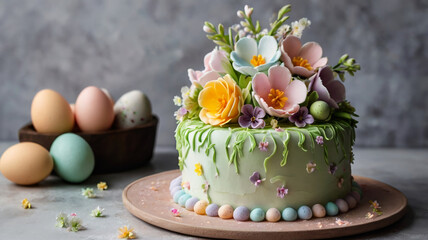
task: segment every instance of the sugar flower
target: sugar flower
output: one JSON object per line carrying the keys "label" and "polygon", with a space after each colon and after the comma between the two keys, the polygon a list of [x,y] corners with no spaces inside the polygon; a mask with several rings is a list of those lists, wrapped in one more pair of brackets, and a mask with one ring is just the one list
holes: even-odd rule
{"label": "sugar flower", "polygon": [[278,121],[276,119],[272,119],[270,123],[270,124],[272,127],[273,128],[277,128],[278,124]]}
{"label": "sugar flower", "polygon": [[291,35],[295,36],[299,38],[301,38],[303,31],[305,28],[310,26],[311,22],[306,18],[302,18],[298,21],[295,21],[291,23]]}
{"label": "sugar flower", "polygon": [[173,101],[176,106],[182,106],[182,98],[178,96],[174,96]]}
{"label": "sugar flower", "polygon": [[97,184],[97,188],[100,190],[107,190],[108,188],[108,184],[107,186],[106,182],[100,182]]}
{"label": "sugar flower", "polygon": [[257,73],[252,80],[253,91],[254,97],[262,109],[264,109],[269,115],[283,118],[287,117],[299,111],[299,104],[305,101],[307,93],[307,89],[304,83],[299,80],[292,81],[290,71],[286,68],[282,66],[274,66],[269,69],[268,76],[264,73]]}
{"label": "sugar flower", "polygon": [[309,112],[307,108],[308,107],[301,107],[298,111],[288,118],[290,122],[295,124],[298,127],[304,127],[308,124],[312,124],[314,122],[314,118],[313,117]]}
{"label": "sugar flower", "polygon": [[340,226],[345,225],[351,224],[350,223],[350,222],[345,220],[341,220],[340,218],[336,218],[336,219],[335,223]]}
{"label": "sugar flower", "polygon": [[318,73],[310,78],[310,82],[308,86],[308,91],[313,91],[317,92],[319,96],[319,100],[325,101],[328,105],[337,109],[339,106],[337,104],[344,101],[346,97],[345,87],[339,80],[335,80],[333,72],[329,66],[324,67],[319,69]]}
{"label": "sugar flower", "polygon": [[174,208],[173,209],[172,207],[170,211],[173,216],[178,217],[179,217],[181,213],[178,209]]}
{"label": "sugar flower", "polygon": [[233,62],[233,68],[237,71],[245,75],[254,76],[258,72],[262,72],[268,70],[271,66],[279,64],[278,63],[281,53],[278,49],[278,44],[274,37],[270,36],[263,36],[260,40],[258,46],[256,40],[252,38],[246,37],[241,38],[236,44],[235,49],[230,55],[230,57]]}
{"label": "sugar flower", "polygon": [[32,207],[30,201],[29,202],[27,198],[26,198],[22,200],[22,207],[25,209],[30,209]]}
{"label": "sugar flower", "polygon": [[222,76],[219,74],[224,74],[228,72],[227,69],[231,68],[230,63],[224,51],[220,50],[216,47],[214,50],[207,54],[204,58],[204,65],[205,69],[202,71],[196,71],[192,69],[188,69],[188,75],[191,82],[195,84],[199,85],[203,87],[208,82],[219,78]]}
{"label": "sugar flower", "polygon": [[337,167],[335,163],[330,163],[329,166],[328,170],[329,174],[334,175],[338,167]]}
{"label": "sugar flower", "polygon": [[82,193],[81,194],[87,198],[95,198],[96,196],[93,190],[93,188],[82,188],[81,192],[82,190]]}
{"label": "sugar flower", "polygon": [[97,208],[93,209],[91,213],[91,216],[96,217],[102,217],[103,215],[104,208],[100,208],[98,205]]}
{"label": "sugar flower", "polygon": [[195,170],[194,171],[198,174],[196,175],[201,176],[203,172],[202,165],[200,163],[196,163],[198,164],[195,164]]}
{"label": "sugar flower", "polygon": [[181,121],[185,118],[184,117],[188,112],[188,110],[183,107],[179,108],[174,114],[174,115],[176,119],[176,120]]}
{"label": "sugar flower", "polygon": [[306,169],[307,173],[311,173],[315,171],[316,169],[316,163],[310,162],[308,164],[307,162]]}
{"label": "sugar flower", "polygon": [[75,215],[70,218],[67,230],[70,231],[76,232],[82,229],[83,229],[82,223],[81,219],[76,216],[78,215]]}
{"label": "sugar flower", "polygon": [[277,190],[277,196],[281,198],[284,198],[286,194],[287,196],[288,192],[288,189],[285,188],[284,185],[282,187],[278,187]]}
{"label": "sugar flower", "polygon": [[221,126],[230,122],[236,122],[238,119],[243,101],[241,90],[235,82],[229,75],[225,75],[224,77],[207,83],[201,91],[198,98],[198,102],[202,109],[199,114],[200,119],[205,123],[215,126]]}
{"label": "sugar flower", "polygon": [[261,141],[258,146],[260,150],[261,151],[262,151],[266,152],[268,148],[269,142],[265,141]]}
{"label": "sugar flower", "polygon": [[327,65],[327,57],[322,58],[322,48],[318,43],[314,42],[310,42],[306,43],[302,46],[301,42],[299,38],[295,36],[289,35],[282,41],[280,49],[282,54],[281,59],[286,67],[290,70],[292,74],[295,74],[306,78],[312,76],[317,68]]}
{"label": "sugar flower", "polygon": [[183,181],[181,185],[182,187],[187,189],[190,190],[190,182],[186,181]]}
{"label": "sugar flower", "polygon": [[241,111],[243,115],[242,115],[238,118],[238,122],[241,127],[246,128],[250,127],[255,129],[256,128],[264,128],[265,126],[265,122],[263,119],[266,115],[264,110],[262,108],[258,107],[254,107],[250,104],[247,104],[242,107]]}
{"label": "sugar flower", "polygon": [[133,231],[134,230],[133,228],[129,228],[129,230],[127,226],[123,226],[125,227],[119,228],[120,233],[118,237],[118,238],[123,239],[135,239],[136,237]]}
{"label": "sugar flower", "polygon": [[316,139],[315,140],[318,145],[323,145],[324,144],[324,140],[323,136],[316,136]]}
{"label": "sugar flower", "polygon": [[252,183],[256,186],[259,186],[261,184],[262,180],[260,176],[259,172],[253,172],[253,174],[251,175],[249,179],[251,183]]}
{"label": "sugar flower", "polygon": [[56,217],[56,222],[55,226],[60,228],[64,228],[68,227],[68,219],[67,214],[66,214],[62,212]]}
{"label": "sugar flower", "polygon": [[210,184],[209,185],[208,181],[204,181],[206,182],[200,186],[202,187],[204,193],[205,193],[209,190]]}

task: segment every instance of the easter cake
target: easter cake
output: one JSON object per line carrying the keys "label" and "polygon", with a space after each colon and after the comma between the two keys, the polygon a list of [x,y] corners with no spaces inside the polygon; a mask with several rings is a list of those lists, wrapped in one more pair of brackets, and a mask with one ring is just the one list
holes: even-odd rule
{"label": "easter cake", "polygon": [[361,196],[361,190],[351,176],[351,165],[354,160],[352,150],[355,138],[356,118],[355,110],[346,99],[344,84],[345,73],[352,75],[361,68],[347,55],[342,56],[335,65],[329,66],[327,57],[323,57],[321,46],[315,42],[302,43],[300,39],[304,29],[310,25],[310,20],[303,18],[288,25],[286,13],[291,10],[289,4],[279,10],[275,21],[270,24],[270,29],[262,29],[258,21],[252,21],[253,8],[246,6],[244,10],[236,12],[242,23],[225,29],[221,23],[217,27],[206,21],[203,30],[207,33],[207,37],[218,45],[204,57],[204,71],[187,70],[192,86],[181,88],[181,96],[174,97],[174,102],[179,108],[175,114],[178,124],[175,136],[179,157],[178,162],[182,175],[170,183],[170,190],[174,201],[189,210],[201,214],[239,220],[268,221],[307,219],[314,217],[333,216],[355,207]]}

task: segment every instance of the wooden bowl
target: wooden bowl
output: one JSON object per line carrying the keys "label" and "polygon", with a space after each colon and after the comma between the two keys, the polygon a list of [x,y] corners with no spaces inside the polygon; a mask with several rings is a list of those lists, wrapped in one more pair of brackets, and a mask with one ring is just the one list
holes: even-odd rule
{"label": "wooden bowl", "polygon": [[[154,115],[151,121],[142,125],[133,128],[125,129],[115,129],[99,132],[73,132],[86,140],[92,148],[95,156],[95,166],[94,173],[108,173],[124,171],[139,167],[149,162],[152,157],[153,153],[158,122],[158,118]],[[19,131],[19,142],[34,142],[40,144],[49,151],[52,142],[61,134],[53,134],[37,133],[31,123],[22,127]]]}

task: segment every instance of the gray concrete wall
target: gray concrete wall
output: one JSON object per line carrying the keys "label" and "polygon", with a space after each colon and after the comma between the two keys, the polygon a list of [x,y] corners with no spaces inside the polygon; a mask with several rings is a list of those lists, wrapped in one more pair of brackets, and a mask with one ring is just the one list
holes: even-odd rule
{"label": "gray concrete wall", "polygon": [[254,16],[267,25],[269,18],[283,5],[291,2],[294,10],[290,13],[292,21],[307,16],[312,22],[311,28],[304,33],[303,41],[318,41],[333,65],[343,53],[348,53],[361,63],[362,69],[355,78],[349,78],[346,83],[348,99],[355,105],[361,117],[357,132],[357,145],[367,147],[428,147],[428,66],[428,5],[428,1],[372,0],[345,1],[333,0],[292,1],[160,0],[124,1],[110,1],[0,0],[0,140],[15,140],[20,127],[30,120],[30,106],[33,97],[38,90],[48,87],[57,91],[72,103],[81,90],[89,84],[107,88],[115,99],[131,89],[139,89],[147,93],[152,102],[154,112],[161,117],[157,141],[158,146],[171,146],[175,144],[173,133],[175,128],[173,96],[179,93],[181,85],[188,85],[187,68],[202,69],[204,55],[214,47],[202,31],[202,25],[205,20],[230,25],[238,21],[236,10],[241,9],[245,3],[255,7]]}

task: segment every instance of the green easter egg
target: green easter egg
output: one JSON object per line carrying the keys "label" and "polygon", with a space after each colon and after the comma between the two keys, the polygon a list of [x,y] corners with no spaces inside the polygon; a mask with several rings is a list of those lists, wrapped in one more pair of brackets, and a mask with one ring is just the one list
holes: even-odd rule
{"label": "green easter egg", "polygon": [[50,150],[50,154],[52,155],[54,162],[54,169],[58,176],[64,180],[73,183],[78,183],[82,182],[88,178],[91,174],[94,168],[95,164],[94,155],[92,150],[89,144],[81,137],[73,133],[65,133],[56,138],[52,144]]}
{"label": "green easter egg", "polygon": [[317,120],[325,120],[329,117],[330,113],[330,108],[328,104],[326,102],[322,101],[315,101],[310,107],[310,114]]}

